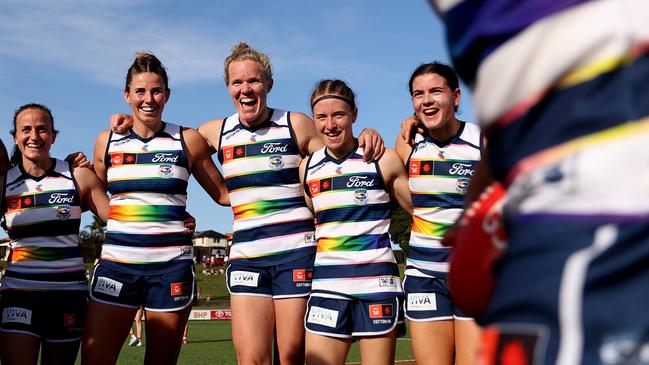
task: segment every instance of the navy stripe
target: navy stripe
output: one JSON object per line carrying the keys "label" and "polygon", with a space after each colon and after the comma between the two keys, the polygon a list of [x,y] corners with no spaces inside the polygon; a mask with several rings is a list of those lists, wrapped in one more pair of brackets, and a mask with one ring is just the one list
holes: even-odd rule
{"label": "navy stripe", "polygon": [[442,208],[463,208],[464,204],[464,198],[462,194],[456,193],[434,194],[411,194],[413,206],[417,208],[433,208],[437,207]]}
{"label": "navy stripe", "polygon": [[329,190],[356,190],[360,189],[373,190],[385,190],[385,187],[379,174],[375,172],[360,172],[354,174],[339,176],[331,178],[332,180],[332,188]]}
{"label": "navy stripe", "polygon": [[66,220],[61,220],[49,221],[17,227],[9,227],[8,232],[9,237],[13,240],[17,240],[32,237],[51,237],[74,234],[78,236],[81,219],[68,219]]}
{"label": "navy stripe", "polygon": [[245,145],[246,151],[246,156],[275,155],[299,155],[300,153],[299,149],[295,146],[290,138],[285,138],[281,139],[275,139],[257,143]]}
{"label": "navy stripe", "polygon": [[415,270],[423,273],[427,275],[439,278],[447,278],[448,276],[448,272],[430,270],[426,270],[421,268],[412,266],[407,264],[405,270]]}
{"label": "navy stripe", "polygon": [[473,175],[478,161],[472,160],[455,160],[451,161],[433,161],[433,175],[438,176],[445,176],[460,177],[471,178]]}
{"label": "navy stripe", "polygon": [[192,245],[191,236],[188,234],[158,234],[154,235],[150,234],[132,234],[108,232],[107,231],[106,236],[105,244],[109,244],[133,247],[159,247]]}
{"label": "navy stripe", "polygon": [[236,231],[233,235],[233,244],[245,243],[246,242],[293,234],[313,232],[315,229],[313,219],[309,218],[304,220],[287,222],[285,223],[273,224],[265,225],[261,227],[255,227],[248,229]]}
{"label": "navy stripe", "polygon": [[179,194],[186,195],[188,182],[182,179],[172,178],[163,178],[145,179],[141,179],[116,181],[108,184],[108,191],[112,194],[145,191],[143,192],[170,194]]}
{"label": "navy stripe", "polygon": [[431,262],[447,262],[449,255],[449,249],[445,248],[427,248],[414,246],[410,245],[408,253],[408,258],[416,260]]}
{"label": "navy stripe", "polygon": [[329,279],[352,278],[372,276],[388,276],[390,275],[399,276],[399,271],[397,265],[393,263],[371,263],[367,264],[332,265],[316,266],[314,272],[314,279]]}
{"label": "navy stripe", "polygon": [[[309,255],[315,255],[316,246],[305,247],[297,248],[287,252],[281,252],[261,257],[251,258],[238,258],[230,261],[233,265],[237,265],[237,267],[253,266],[257,267],[278,265],[284,263],[293,262],[303,258]],[[313,267],[313,260],[311,260],[309,266]]]}
{"label": "navy stripe", "polygon": [[188,266],[193,267],[193,261],[190,259],[174,260],[166,262],[158,263],[132,264],[116,262],[105,260],[101,260],[99,265],[101,266],[101,273],[111,270],[117,275],[119,275],[123,273],[148,276],[179,271],[188,269]]}
{"label": "navy stripe", "polygon": [[43,192],[42,193],[34,192],[34,205],[29,206],[36,206],[40,207],[49,206],[65,205],[74,206],[80,206],[80,200],[74,189],[70,189],[66,190],[62,190]]}
{"label": "navy stripe", "polygon": [[391,202],[386,203],[367,205],[359,205],[323,210],[316,213],[317,223],[321,224],[333,222],[349,222],[372,221],[384,220],[389,218],[391,213]]}
{"label": "navy stripe", "polygon": [[84,270],[77,271],[71,272],[64,272],[58,273],[54,272],[44,273],[23,273],[10,270],[7,270],[5,276],[18,279],[38,281],[55,282],[72,282],[76,281],[81,282],[85,282],[87,281]]}
{"label": "navy stripe", "polygon": [[463,1],[445,13],[444,18],[446,25],[447,40],[453,62],[458,73],[468,85],[472,85],[479,63],[496,49],[530,25],[543,18],[588,0],[528,0],[522,1],[500,0],[492,0],[488,1]]}
{"label": "navy stripe", "polygon": [[236,190],[241,188],[256,187],[262,187],[275,186],[283,184],[291,184],[300,183],[299,176],[299,171],[297,167],[293,168],[286,168],[279,171],[269,171],[250,174],[227,178],[226,180],[226,184],[228,191]]}
{"label": "navy stripe", "polygon": [[492,171],[496,177],[502,179],[511,168],[524,157],[579,137],[607,129],[628,121],[640,119],[649,115],[649,105],[647,101],[649,91],[649,53],[632,64],[602,75],[579,85],[552,93],[515,122],[503,128],[496,129],[489,137],[488,157]]}

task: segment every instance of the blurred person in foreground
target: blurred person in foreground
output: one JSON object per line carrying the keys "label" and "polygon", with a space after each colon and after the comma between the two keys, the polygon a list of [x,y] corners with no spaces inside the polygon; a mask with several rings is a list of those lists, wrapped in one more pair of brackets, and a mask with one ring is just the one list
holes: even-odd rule
{"label": "blurred person in foreground", "polygon": [[[475,197],[492,178],[505,185],[507,198],[502,217],[509,243],[500,260],[493,268],[496,280],[490,300],[477,319],[485,326],[481,356],[484,363],[562,364],[623,364],[648,363],[649,319],[645,314],[649,273],[646,263],[649,259],[649,174],[645,167],[649,161],[649,28],[649,2],[642,0],[559,0],[555,1],[533,0],[515,2],[504,0],[460,1],[430,1],[446,24],[450,52],[459,75],[472,87],[476,112],[487,139],[487,155],[472,183],[469,196]],[[465,280],[451,265],[451,277],[457,273],[459,285],[482,286],[480,281]],[[455,246],[488,247],[465,236]],[[477,248],[466,256],[486,254]]]}

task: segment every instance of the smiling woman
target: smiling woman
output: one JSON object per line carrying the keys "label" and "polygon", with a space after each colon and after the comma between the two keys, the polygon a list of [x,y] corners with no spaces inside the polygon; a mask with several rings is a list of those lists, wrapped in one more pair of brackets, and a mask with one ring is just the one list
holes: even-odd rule
{"label": "smiling woman", "polygon": [[317,248],[314,266],[312,292],[308,302],[307,313],[304,321],[306,329],[306,361],[309,365],[344,364],[352,341],[359,341],[362,363],[367,364],[393,364],[396,339],[403,331],[402,290],[398,268],[391,248],[388,230],[393,199],[409,212],[413,211],[407,187],[407,175],[395,151],[387,148],[383,157],[369,163],[362,161],[363,151],[353,134],[352,126],[358,115],[354,92],[341,80],[322,80],[312,92],[311,105],[317,133],[323,139],[325,147],[315,152],[300,165],[300,175],[305,193],[306,202],[315,214]]}
{"label": "smiling woman", "polygon": [[41,104],[27,104],[19,108],[14,115],[12,134],[15,142],[11,165],[2,188],[6,195],[2,202],[5,228],[11,240],[11,249],[5,274],[0,287],[0,307],[2,311],[2,322],[0,326],[0,359],[3,364],[35,364],[40,354],[43,363],[71,364],[75,362],[81,338],[87,300],[87,285],[78,236],[81,212],[89,209],[103,220],[108,218],[108,200],[102,185],[94,173],[88,169],[75,167],[64,161],[50,157],[49,153],[58,133],[54,128],[54,119],[49,109]]}
{"label": "smiling woman", "polygon": [[82,356],[82,364],[115,364],[134,317],[140,305],[145,306],[147,345],[145,357],[145,364],[175,364],[180,350],[182,336],[194,296],[195,284],[191,235],[185,227],[187,186],[191,173],[217,203],[228,204],[224,181],[211,159],[207,144],[197,131],[162,121],[162,113],[171,93],[165,68],[154,55],[143,53],[137,55],[127,74],[124,98],[131,108],[133,127],[122,133],[102,132],[97,138],[95,146],[95,171],[111,193],[109,218],[100,260],[94,270]]}

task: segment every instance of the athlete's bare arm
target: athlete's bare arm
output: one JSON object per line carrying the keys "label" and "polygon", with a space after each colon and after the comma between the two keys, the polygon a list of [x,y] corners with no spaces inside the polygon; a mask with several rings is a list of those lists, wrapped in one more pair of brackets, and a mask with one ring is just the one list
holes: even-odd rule
{"label": "athlete's bare arm", "polygon": [[183,129],[183,135],[189,159],[190,169],[199,183],[203,188],[212,198],[217,203],[224,206],[230,206],[229,197],[223,176],[216,167],[212,159],[210,149],[202,135],[196,130],[191,128]]}
{"label": "athlete's bare arm", "polygon": [[302,155],[307,156],[318,150],[324,146],[322,139],[317,133],[313,120],[304,114],[297,112],[291,112],[290,114],[291,122],[297,141],[298,146]]}
{"label": "athlete's bare arm", "polygon": [[400,134],[396,139],[395,144],[395,150],[397,154],[401,160],[403,165],[405,165],[409,158],[413,147],[404,140]]}
{"label": "athlete's bare arm", "polygon": [[217,152],[220,146],[219,143],[224,121],[224,119],[216,119],[207,122],[201,125],[198,129],[198,131],[203,137],[206,141],[209,147],[211,154]]}
{"label": "athlete's bare arm", "polygon": [[[305,181],[304,180],[306,168],[308,161],[308,159],[303,159],[300,164],[299,169],[299,175],[302,186],[304,186]],[[304,195],[305,201],[310,210],[313,212],[313,206],[312,201],[310,197],[307,192],[302,189]]]}
{"label": "athlete's bare arm", "polygon": [[411,196],[408,184],[408,176],[404,167],[403,163],[400,158],[394,150],[388,148],[382,157],[378,162],[384,182],[385,182],[391,195],[408,214],[413,214],[413,209]]}
{"label": "athlete's bare arm", "polygon": [[108,140],[110,134],[111,133],[107,130],[101,132],[96,139],[94,149],[93,164],[95,173],[100,180],[105,187],[107,184],[107,169],[104,162],[104,156],[106,151]]}
{"label": "athlete's bare arm", "polygon": [[84,167],[73,167],[73,173],[79,187],[83,211],[88,209],[105,222],[108,220],[109,204],[109,200],[106,194],[105,189],[102,183],[94,172],[88,168]]}

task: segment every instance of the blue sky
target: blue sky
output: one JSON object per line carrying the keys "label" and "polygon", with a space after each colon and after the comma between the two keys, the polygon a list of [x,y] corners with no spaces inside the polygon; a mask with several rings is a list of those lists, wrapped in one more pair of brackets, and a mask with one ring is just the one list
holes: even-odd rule
{"label": "blue sky", "polygon": [[[371,126],[381,133],[388,146],[392,147],[402,119],[413,112],[406,85],[411,72],[421,63],[437,60],[448,63],[441,24],[425,0],[388,1],[384,0],[341,0],[311,1],[287,0],[246,2],[234,1],[113,0],[101,1],[72,1],[3,0],[0,5],[0,94],[1,138],[9,148],[14,144],[9,132],[14,111],[22,104],[33,102],[43,103],[52,109],[60,134],[52,150],[52,156],[61,157],[79,149],[91,157],[96,134],[106,128],[110,114],[129,111],[123,97],[125,74],[137,51],[150,51],[157,55],[168,69],[172,94],[165,109],[164,120],[195,128],[208,120],[233,114],[234,109],[223,81],[223,61],[236,41],[244,41],[270,55],[274,69],[274,85],[269,97],[269,106],[309,113],[308,98],[312,88],[319,79],[340,77],[356,91],[359,113],[355,131]],[[192,178],[189,190],[188,210],[197,218],[198,230],[231,231],[232,210],[215,205]],[[468,90],[463,87],[464,96],[459,115],[462,120],[474,121]],[[86,212],[83,225],[90,219]]]}

